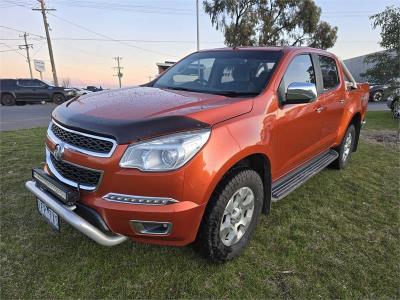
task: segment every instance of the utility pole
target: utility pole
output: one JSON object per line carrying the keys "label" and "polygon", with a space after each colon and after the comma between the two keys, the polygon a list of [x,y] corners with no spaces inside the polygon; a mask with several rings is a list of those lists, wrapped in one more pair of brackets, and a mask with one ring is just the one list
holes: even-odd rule
{"label": "utility pole", "polygon": [[26,49],[27,57],[27,61],[29,66],[30,76],[32,80],[33,78],[33,77],[30,58],[29,52],[29,48],[33,48],[33,44],[28,44],[27,42],[27,38],[28,34],[26,32],[22,35],[19,36],[24,38],[24,40],[25,44],[21,45],[19,45],[19,49]]}
{"label": "utility pole", "polygon": [[196,0],[196,14],[197,30],[197,51],[201,50],[200,49],[199,32],[199,0]]}
{"label": "utility pole", "polygon": [[53,77],[54,84],[55,86],[59,86],[58,84],[58,80],[56,70],[53,53],[51,41],[49,31],[49,25],[47,21],[47,15],[46,15],[48,11],[54,11],[57,9],[47,9],[45,5],[44,0],[38,0],[39,4],[40,2],[41,8],[39,9],[33,9],[31,10],[37,11],[41,11],[43,18],[44,25],[45,29],[48,47],[51,64]]}
{"label": "utility pole", "polygon": [[118,70],[116,75],[115,73],[115,75],[113,76],[117,76],[119,81],[119,88],[121,88],[121,79],[123,75],[124,74],[120,71],[124,68],[120,66],[120,60],[122,60],[122,57],[116,56],[118,57],[114,57],[114,58],[117,62],[117,66],[113,68]]}

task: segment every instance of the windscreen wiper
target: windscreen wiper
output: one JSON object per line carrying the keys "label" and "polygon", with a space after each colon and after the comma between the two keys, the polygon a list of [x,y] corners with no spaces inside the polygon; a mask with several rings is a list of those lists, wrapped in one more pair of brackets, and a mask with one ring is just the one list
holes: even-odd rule
{"label": "windscreen wiper", "polygon": [[167,87],[169,86],[163,88],[173,90],[185,91],[196,92],[198,91],[194,91],[194,90],[182,87]]}
{"label": "windscreen wiper", "polygon": [[210,91],[210,93],[215,94],[221,95],[229,97],[233,97],[248,96],[255,96],[259,94],[260,93],[254,92],[246,92],[228,91]]}

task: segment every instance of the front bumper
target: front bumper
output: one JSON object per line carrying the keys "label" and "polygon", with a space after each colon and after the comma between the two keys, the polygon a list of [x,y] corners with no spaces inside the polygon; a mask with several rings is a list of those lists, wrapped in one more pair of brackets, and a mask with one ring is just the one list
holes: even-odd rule
{"label": "front bumper", "polygon": [[[176,246],[183,246],[192,242],[196,237],[198,228],[204,211],[205,205],[198,205],[190,201],[183,201],[167,205],[145,205],[112,201],[108,200],[104,197],[99,196],[95,193],[82,192],[81,199],[73,206],[69,206],[63,203],[49,192],[39,187],[35,180],[26,181],[25,187],[49,207],[70,225],[91,239],[104,246],[113,246],[121,243],[129,238],[138,242]],[[168,230],[162,233],[152,232],[137,232],[138,223],[144,224],[153,223],[168,224]],[[93,223],[92,219],[80,213],[81,205],[92,211],[99,222]],[[94,226],[97,224],[104,224],[104,226]]]}
{"label": "front bumper", "polygon": [[129,238],[120,234],[112,235],[108,235],[104,233],[87,221],[75,213],[73,211],[71,207],[62,204],[54,197],[48,193],[44,191],[37,186],[35,181],[27,181],[25,185],[27,189],[33,193],[33,194],[47,205],[54,211],[64,220],[69,224],[79,231],[98,243],[105,246],[114,246],[119,244],[123,242]]}

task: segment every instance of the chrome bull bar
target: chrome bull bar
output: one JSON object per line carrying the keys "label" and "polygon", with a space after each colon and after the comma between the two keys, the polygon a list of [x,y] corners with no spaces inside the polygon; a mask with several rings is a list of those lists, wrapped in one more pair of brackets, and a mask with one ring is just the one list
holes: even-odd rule
{"label": "chrome bull bar", "polygon": [[112,236],[108,235],[104,233],[74,212],[68,206],[61,204],[58,200],[41,189],[37,186],[35,181],[32,180],[25,183],[26,188],[34,194],[38,198],[51,208],[55,212],[65,221],[79,231],[84,234],[91,239],[100,244],[104,246],[115,246],[125,241],[129,238],[122,235],[116,234]]}

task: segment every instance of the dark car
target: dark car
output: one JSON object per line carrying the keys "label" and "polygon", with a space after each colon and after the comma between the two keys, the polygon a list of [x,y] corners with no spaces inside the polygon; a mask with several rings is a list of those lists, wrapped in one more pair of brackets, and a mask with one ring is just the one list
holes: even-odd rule
{"label": "dark car", "polygon": [[385,85],[375,83],[371,83],[369,84],[370,88],[370,101],[375,102],[379,102],[383,100],[384,98],[386,87]]}
{"label": "dark car", "polygon": [[93,92],[103,91],[103,88],[100,86],[99,88],[95,86],[88,86],[87,85],[86,90]]}
{"label": "dark car", "polygon": [[16,104],[21,105],[27,102],[31,102],[52,101],[57,104],[60,104],[76,95],[74,90],[61,87],[52,86],[38,79],[0,79],[0,88],[1,104],[7,106],[15,105]]}

